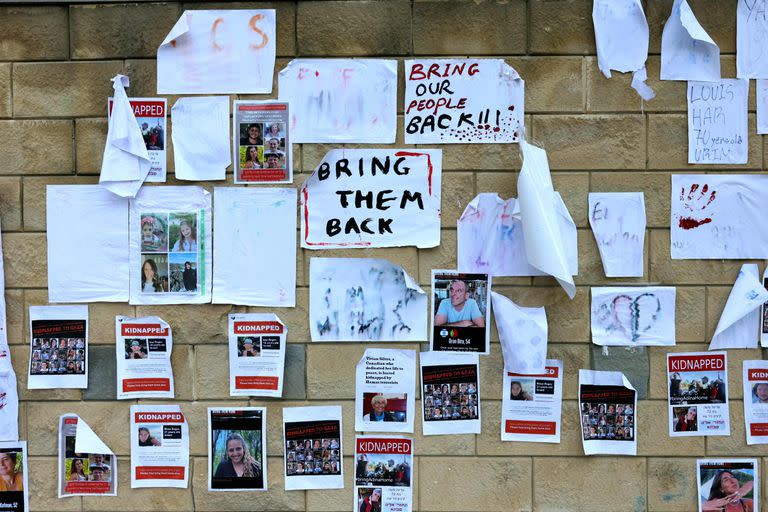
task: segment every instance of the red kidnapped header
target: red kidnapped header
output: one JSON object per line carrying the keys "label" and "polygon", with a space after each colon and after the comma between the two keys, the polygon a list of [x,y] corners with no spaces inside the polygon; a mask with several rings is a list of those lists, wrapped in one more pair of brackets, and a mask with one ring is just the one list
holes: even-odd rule
{"label": "red kidnapped header", "polygon": [[182,413],[150,412],[137,412],[135,415],[135,422],[140,423],[183,423],[184,417]]}
{"label": "red kidnapped header", "polygon": [[[166,117],[165,109],[165,105],[163,101],[138,101],[130,100],[130,104],[136,117]],[[109,103],[109,114],[111,114],[114,99],[110,98]]]}
{"label": "red kidnapped header", "polygon": [[235,334],[281,334],[283,331],[283,325],[278,322],[270,321],[264,322],[235,322],[234,329]]}
{"label": "red kidnapped header", "polygon": [[557,378],[559,374],[559,368],[555,366],[555,367],[546,366],[544,374],[523,374],[508,372],[508,376],[519,377],[527,377],[550,378]]}
{"label": "red kidnapped header", "polygon": [[159,324],[142,324],[124,323],[121,327],[122,336],[168,336],[170,331],[166,328],[164,328]]}
{"label": "red kidnapped header", "polygon": [[396,454],[411,454],[412,441],[408,439],[380,438],[358,438],[356,441],[356,453],[363,453]]}
{"label": "red kidnapped header", "polygon": [[722,354],[716,354],[714,355],[688,356],[670,356],[668,361],[669,371],[674,372],[679,372],[694,371],[698,372],[705,371],[725,371],[725,356]]}
{"label": "red kidnapped header", "polygon": [[768,381],[768,369],[750,369],[748,373],[748,381]]}

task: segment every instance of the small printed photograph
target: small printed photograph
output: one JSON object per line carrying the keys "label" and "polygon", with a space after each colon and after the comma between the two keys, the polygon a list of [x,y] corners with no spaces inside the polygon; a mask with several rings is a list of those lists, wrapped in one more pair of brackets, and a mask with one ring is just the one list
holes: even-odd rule
{"label": "small printed photograph", "polygon": [[512,380],[510,384],[510,400],[526,401],[530,401],[534,400],[535,388],[535,379],[518,379],[516,380]]}
{"label": "small printed photograph", "polygon": [[476,384],[472,382],[452,382],[439,384],[427,384],[423,385],[424,393],[423,397],[424,403],[424,421],[450,420],[478,420],[477,409],[478,401]]}
{"label": "small printed photograph", "polygon": [[286,137],[285,127],[284,123],[275,122],[266,124],[265,134],[264,138],[267,140],[272,138],[283,139]]}
{"label": "small printed photograph", "polygon": [[107,482],[111,481],[110,462],[110,456],[98,454],[84,454],[79,457],[73,457],[65,459],[65,472],[66,480],[70,482],[83,481]]}
{"label": "small printed photograph", "polygon": [[141,252],[154,252],[163,253],[168,251],[168,222],[166,214],[150,213],[143,213],[141,216]]}
{"label": "small printed photograph", "polygon": [[197,253],[170,253],[168,256],[170,275],[170,291],[177,293],[189,293],[197,291]]}
{"label": "small printed photograph", "polygon": [[705,403],[716,404],[722,404],[727,402],[726,384],[721,373],[716,371],[709,372],[674,372],[669,375],[669,396],[671,405],[692,404],[701,404]]}
{"label": "small printed photograph", "polygon": [[751,512],[757,509],[754,502],[755,498],[755,464],[750,461],[737,462],[717,461],[699,461],[699,506],[702,511],[729,511]]}
{"label": "small printed photograph", "polygon": [[281,159],[285,160],[285,139],[273,137],[265,139],[265,154],[270,153],[274,153],[279,155]]}
{"label": "small printed photograph", "polygon": [[162,293],[169,291],[168,272],[168,254],[142,254],[141,283],[141,293]]}
{"label": "small printed photograph", "polygon": [[315,438],[300,440],[286,440],[286,469],[287,475],[341,475],[341,462],[339,446],[340,442],[339,438]]}
{"label": "small printed photograph", "polygon": [[753,404],[768,404],[768,382],[757,382],[752,387],[752,391],[751,395]]}
{"label": "small printed photograph", "polygon": [[678,432],[694,432],[698,431],[697,414],[697,406],[686,406],[682,407],[673,407],[673,431]]}
{"label": "small printed photograph", "polygon": [[264,158],[263,169],[284,169],[286,165],[285,153],[276,151],[267,150],[264,154]]}
{"label": "small printed photograph", "polygon": [[239,123],[239,146],[264,146],[263,129],[263,123]]}
{"label": "small printed photograph", "polygon": [[435,274],[434,280],[433,299],[434,326],[459,327],[470,327],[485,328],[486,311],[488,306],[486,299],[488,292],[488,279],[461,279],[456,276]]}
{"label": "small printed photograph", "polygon": [[382,511],[382,488],[358,488],[358,502],[357,509],[364,512]]}
{"label": "small printed photograph", "polygon": [[264,146],[259,146],[250,145],[246,146],[240,146],[239,149],[240,169],[261,169],[264,164]]}
{"label": "small printed photograph", "polygon": [[158,447],[162,446],[162,425],[152,424],[154,425],[143,425],[138,427],[138,446],[143,447]]}
{"label": "small printed photograph", "polygon": [[[84,348],[85,344],[83,338],[34,338],[33,343],[33,347],[30,365],[30,375],[71,374],[84,374],[85,352]],[[57,348],[61,346],[65,348]]]}
{"label": "small printed photograph", "polygon": [[593,402],[583,402],[582,407],[582,430],[584,440],[599,440],[634,441],[634,412],[632,404]]}
{"label": "small printed photograph", "polygon": [[169,242],[170,252],[180,253],[178,252],[197,253],[197,217],[195,213],[171,213],[169,216]]}
{"label": "small printed photograph", "polygon": [[125,346],[125,359],[146,359],[148,356],[148,343],[147,339],[139,338],[127,338],[124,340]]}
{"label": "small printed photograph", "polygon": [[238,357],[260,357],[261,347],[260,337],[250,336],[239,336],[237,340],[238,346]]}
{"label": "small printed photograph", "polygon": [[23,464],[23,451],[20,449],[2,449],[0,452],[0,478],[2,481],[2,485],[0,485],[0,494],[3,492],[20,491],[24,491]]}
{"label": "small printed photograph", "polygon": [[261,456],[262,452],[261,445],[261,430],[213,430],[212,434],[213,451],[212,466],[214,470],[213,478],[248,478],[263,481]]}
{"label": "small printed photograph", "polygon": [[356,485],[367,484],[393,486],[410,486],[411,480],[411,468],[408,460],[410,456],[407,455],[365,453],[359,454],[356,462],[355,477]]}
{"label": "small printed photograph", "polygon": [[407,394],[367,393],[363,393],[363,420],[366,422],[407,422]]}
{"label": "small printed photograph", "polygon": [[141,118],[139,124],[146,147],[147,150],[163,150],[165,147],[165,132],[164,128],[165,118]]}

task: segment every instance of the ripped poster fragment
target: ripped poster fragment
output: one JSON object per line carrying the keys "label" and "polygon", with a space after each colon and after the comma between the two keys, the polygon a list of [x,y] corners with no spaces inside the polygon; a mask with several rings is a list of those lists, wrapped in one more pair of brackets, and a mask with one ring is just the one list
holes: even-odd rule
{"label": "ripped poster fragment", "polygon": [[8,344],[7,331],[4,268],[2,253],[2,241],[0,238],[0,441],[18,441],[19,437],[18,430],[18,392],[16,375],[12,365],[10,349]]}
{"label": "ripped poster fragment", "polygon": [[117,458],[112,451],[77,414],[68,413],[61,416],[59,420],[58,459],[58,498],[77,496],[117,496]]}
{"label": "ripped poster fragment", "polygon": [[710,350],[733,348],[756,348],[759,336],[758,332],[760,321],[760,309],[764,303],[768,302],[768,291],[763,286],[759,277],[757,264],[743,264],[740,270],[722,313],[709,347]]}
{"label": "ripped poster fragment", "polygon": [[[768,347],[768,300],[761,305],[760,314],[760,345],[763,347]],[[768,268],[767,266],[762,276],[762,284],[764,288],[768,289]]]}
{"label": "ripped poster fragment", "polygon": [[768,79],[758,79],[756,82],[756,112],[757,134],[768,134]]}
{"label": "ripped poster fragment", "polygon": [[[151,162],[151,166],[144,182],[166,182],[167,158],[167,99],[158,97],[153,98],[129,98],[129,102],[139,128]],[[110,97],[108,101],[108,115],[111,116],[114,106],[114,98]]]}
{"label": "ripped poster fragment", "polygon": [[748,103],[749,81],[745,79],[724,79],[714,82],[689,82],[687,88],[688,122],[688,164],[746,164],[748,160]]}
{"label": "ripped poster fragment", "polygon": [[508,298],[496,292],[491,292],[493,310],[500,341],[506,371],[519,373],[544,374],[547,354],[548,328],[545,307],[521,307]]}
{"label": "ripped poster fragment", "polygon": [[676,287],[652,287],[592,287],[591,322],[592,342],[598,345],[609,346],[668,346],[675,345],[675,313]]}
{"label": "ripped poster fragment", "polygon": [[768,6],[765,0],[738,0],[736,13],[737,27],[737,34],[736,38],[737,46],[736,62],[738,78],[755,79],[768,79]]}
{"label": "ripped poster fragment", "polygon": [[642,277],[644,272],[644,261],[643,259],[646,221],[644,197],[643,192],[629,193],[589,193],[589,222],[597,243],[606,277]]}
{"label": "ripped poster fragment", "polygon": [[686,0],[675,0],[672,9],[671,14],[664,26],[662,37],[660,80],[672,80],[719,81],[721,77],[720,68],[720,49],[699,23]]}
{"label": "ripped poster fragment", "polygon": [[637,455],[637,392],[622,372],[612,371],[596,371],[579,369],[579,404],[582,433],[582,443],[585,455],[605,454],[612,455]]}

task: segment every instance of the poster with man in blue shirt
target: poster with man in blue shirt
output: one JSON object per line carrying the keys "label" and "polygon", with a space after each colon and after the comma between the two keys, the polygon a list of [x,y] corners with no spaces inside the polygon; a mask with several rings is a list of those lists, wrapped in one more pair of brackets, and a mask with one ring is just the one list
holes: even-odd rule
{"label": "poster with man in blue shirt", "polygon": [[433,303],[434,312],[432,334],[432,351],[467,351],[487,354],[489,350],[488,309],[490,290],[490,276],[486,274],[464,274],[451,271],[433,270],[432,277]]}

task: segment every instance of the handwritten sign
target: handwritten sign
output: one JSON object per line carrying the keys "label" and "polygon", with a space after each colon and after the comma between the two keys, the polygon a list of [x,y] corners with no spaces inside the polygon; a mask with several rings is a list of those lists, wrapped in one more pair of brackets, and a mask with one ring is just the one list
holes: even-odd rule
{"label": "handwritten sign", "polygon": [[440,241],[441,150],[360,149],[348,150],[337,149],[329,152],[303,186],[301,195],[302,247],[312,249],[356,248],[405,246],[436,247]]}
{"label": "handwritten sign", "polygon": [[643,277],[643,255],[646,221],[644,198],[643,192],[629,192],[623,193],[616,192],[612,193],[589,193],[589,222],[595,237],[601,257],[606,277]]}
{"label": "handwritten sign", "polygon": [[688,135],[689,151],[688,162],[692,164],[747,164],[748,156],[747,107],[748,79],[724,79],[716,82],[689,82],[687,95],[688,105]]}
{"label": "handwritten sign", "polygon": [[737,78],[749,78],[764,79],[768,78],[768,0],[738,0],[737,13]]}
{"label": "handwritten sign", "polygon": [[518,141],[524,125],[524,82],[516,71],[501,59],[432,59],[432,60],[406,60],[405,125],[405,143],[411,144],[456,143],[509,143]]}

